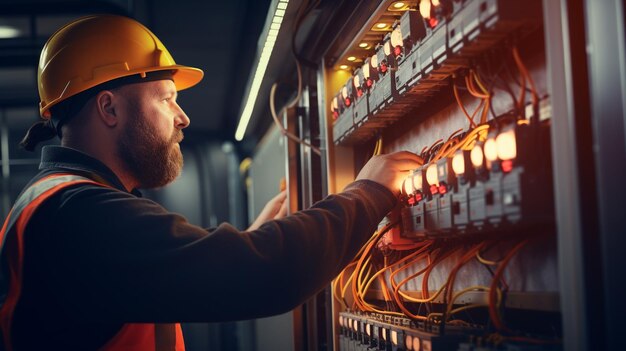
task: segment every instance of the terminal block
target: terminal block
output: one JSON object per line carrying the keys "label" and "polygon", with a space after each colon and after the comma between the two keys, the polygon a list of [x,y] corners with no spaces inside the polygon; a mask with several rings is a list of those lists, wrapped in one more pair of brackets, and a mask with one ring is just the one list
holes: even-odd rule
{"label": "terminal block", "polygon": [[411,327],[411,321],[405,318],[398,317],[382,316],[375,314],[359,314],[347,312],[342,312],[339,316],[339,323],[340,327],[339,342],[340,350],[363,351],[383,350],[388,351],[415,351],[419,350],[442,351],[456,351],[459,344],[468,341],[469,336],[458,333],[448,333],[444,335],[428,332]]}

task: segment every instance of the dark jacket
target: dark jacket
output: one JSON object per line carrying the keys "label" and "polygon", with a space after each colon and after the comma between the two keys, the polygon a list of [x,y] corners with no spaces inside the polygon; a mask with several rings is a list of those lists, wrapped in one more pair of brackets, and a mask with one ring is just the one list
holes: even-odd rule
{"label": "dark jacket", "polygon": [[68,172],[106,181],[116,189],[91,185],[78,185],[65,190],[43,203],[26,228],[25,241],[23,291],[16,309],[13,327],[13,340],[18,349],[34,349],[44,345],[87,350],[99,347],[114,335],[125,322],[207,322],[246,319],[282,313],[295,307],[328,284],[355,255],[383,217],[396,204],[396,198],[388,189],[372,181],[358,181],[351,184],[341,193],[330,196],[308,209],[282,219],[268,222],[253,232],[243,232],[226,223],[212,229],[204,229],[187,222],[183,216],[169,212],[158,204],[142,197],[137,191],[127,192],[113,172],[96,159],[72,149],[61,147],[46,147],[43,151],[40,171],[31,183],[53,173]]}

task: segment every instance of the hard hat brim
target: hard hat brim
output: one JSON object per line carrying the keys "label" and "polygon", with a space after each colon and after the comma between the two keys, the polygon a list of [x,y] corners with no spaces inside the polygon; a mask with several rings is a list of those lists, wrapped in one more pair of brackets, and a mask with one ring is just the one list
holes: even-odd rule
{"label": "hard hat brim", "polygon": [[174,81],[177,91],[183,90],[192,87],[196,85],[203,79],[204,73],[201,69],[197,68],[180,65],[176,65],[168,67],[158,67],[160,68],[153,71],[171,70],[175,70],[174,77]]}

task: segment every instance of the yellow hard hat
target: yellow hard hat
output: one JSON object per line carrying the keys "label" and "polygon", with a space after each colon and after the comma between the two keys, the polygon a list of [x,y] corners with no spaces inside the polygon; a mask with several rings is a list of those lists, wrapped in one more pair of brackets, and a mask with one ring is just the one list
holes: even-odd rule
{"label": "yellow hard hat", "polygon": [[93,15],[80,18],[66,25],[53,34],[43,47],[38,68],[38,87],[40,98],[40,114],[45,119],[51,118],[49,108],[68,98],[95,86],[119,78],[134,75],[144,76],[150,72],[169,70],[173,72],[173,79],[177,90],[182,90],[198,84],[203,76],[203,71],[197,68],[177,65],[168,51],[158,38],[148,29],[137,21],[126,17],[113,15]]}

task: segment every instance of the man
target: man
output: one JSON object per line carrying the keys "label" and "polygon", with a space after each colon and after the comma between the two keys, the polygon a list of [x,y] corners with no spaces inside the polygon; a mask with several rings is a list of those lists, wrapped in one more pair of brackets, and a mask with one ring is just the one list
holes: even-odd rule
{"label": "man", "polygon": [[2,267],[7,294],[0,315],[4,347],[15,350],[55,349],[72,350],[184,350],[182,335],[176,321],[220,321],[252,318],[287,312],[327,285],[353,257],[397,200],[395,196],[404,173],[419,166],[421,160],[413,153],[401,152],[373,158],[342,193],[330,196],[308,209],[280,219],[284,193],[273,200],[249,231],[242,232],[226,223],[212,229],[199,228],[140,195],[136,189],[163,186],[175,179],[182,169],[182,155],[178,144],[190,120],[176,101],[177,91],[196,85],[202,77],[201,70],[177,65],[163,45],[145,26],[125,17],[102,15],[81,18],[63,27],[50,38],[42,50],[38,75],[42,121],[32,127],[22,143],[28,149],[33,149],[39,141],[58,135],[63,146],[43,148],[40,171],[21,194],[3,228]]}

